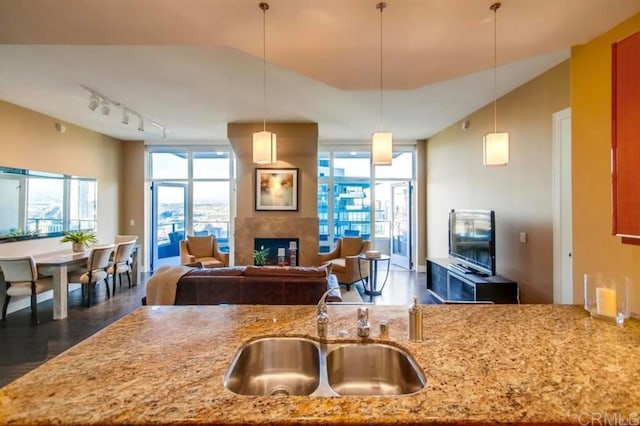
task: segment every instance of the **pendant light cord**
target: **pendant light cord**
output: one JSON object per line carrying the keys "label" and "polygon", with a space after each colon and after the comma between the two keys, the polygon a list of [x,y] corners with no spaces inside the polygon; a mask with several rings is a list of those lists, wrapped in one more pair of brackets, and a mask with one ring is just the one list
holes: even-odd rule
{"label": "pendant light cord", "polygon": [[494,70],[493,74],[494,80],[494,133],[497,133],[497,98],[498,94],[497,89],[497,11],[501,5],[500,1],[491,5],[490,8],[494,13]]}
{"label": "pendant light cord", "polygon": [[266,10],[268,10],[269,6],[267,3],[261,3],[259,5],[263,12],[263,131],[266,131]]}
{"label": "pendant light cord", "polygon": [[386,2],[381,2],[376,5],[376,8],[380,10],[380,131],[384,131],[383,116],[383,25],[382,12],[386,6]]}

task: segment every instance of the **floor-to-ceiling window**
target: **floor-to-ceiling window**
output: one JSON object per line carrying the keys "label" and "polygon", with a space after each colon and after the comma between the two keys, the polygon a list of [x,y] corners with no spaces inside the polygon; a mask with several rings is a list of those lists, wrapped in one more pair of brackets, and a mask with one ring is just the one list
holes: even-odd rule
{"label": "floor-to-ceiling window", "polygon": [[222,251],[229,251],[230,245],[232,207],[234,203],[231,190],[233,186],[234,164],[232,153],[228,147],[205,147],[189,148],[149,147],[149,177],[151,193],[150,221],[152,254],[151,263],[153,270],[164,264],[179,264],[179,242],[187,235],[215,235]]}
{"label": "floor-to-ceiling window", "polygon": [[415,229],[414,195],[412,190],[415,179],[415,147],[399,147],[394,151],[393,162],[390,166],[372,166],[369,149],[363,151],[362,147],[347,151],[344,147],[325,147],[318,155],[318,204],[320,252],[328,252],[334,247],[337,240],[344,236],[360,236],[371,241],[376,249],[392,256],[394,264],[412,270],[414,255],[412,251]]}

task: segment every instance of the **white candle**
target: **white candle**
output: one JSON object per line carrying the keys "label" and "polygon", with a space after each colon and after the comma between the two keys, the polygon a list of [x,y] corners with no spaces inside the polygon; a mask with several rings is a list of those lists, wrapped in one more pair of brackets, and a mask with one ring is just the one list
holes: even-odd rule
{"label": "white candle", "polygon": [[596,314],[611,317],[616,317],[617,313],[616,290],[614,289],[603,287],[597,287],[596,290]]}
{"label": "white candle", "polygon": [[285,256],[285,248],[278,248],[277,256]]}

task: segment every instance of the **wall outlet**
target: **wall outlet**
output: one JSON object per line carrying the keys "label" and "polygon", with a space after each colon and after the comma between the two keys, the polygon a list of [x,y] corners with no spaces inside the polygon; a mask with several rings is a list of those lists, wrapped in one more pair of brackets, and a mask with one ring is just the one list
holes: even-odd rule
{"label": "wall outlet", "polygon": [[520,243],[527,243],[527,233],[525,232],[520,232]]}

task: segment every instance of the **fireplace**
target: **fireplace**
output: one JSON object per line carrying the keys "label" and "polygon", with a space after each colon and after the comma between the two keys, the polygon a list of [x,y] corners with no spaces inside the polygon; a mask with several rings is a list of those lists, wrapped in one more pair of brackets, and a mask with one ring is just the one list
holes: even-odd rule
{"label": "fireplace", "polygon": [[298,266],[298,262],[299,238],[254,238],[254,250],[266,250],[267,252],[264,264],[266,266]]}
{"label": "fireplace", "polygon": [[[296,266],[319,266],[318,251],[318,237],[319,221],[318,217],[284,217],[267,215],[258,217],[235,217],[233,265],[254,265],[253,253],[256,247],[255,238],[266,238],[292,240],[298,239],[296,258]],[[278,247],[287,249],[290,244],[285,244]],[[271,254],[277,257],[277,246]]]}

